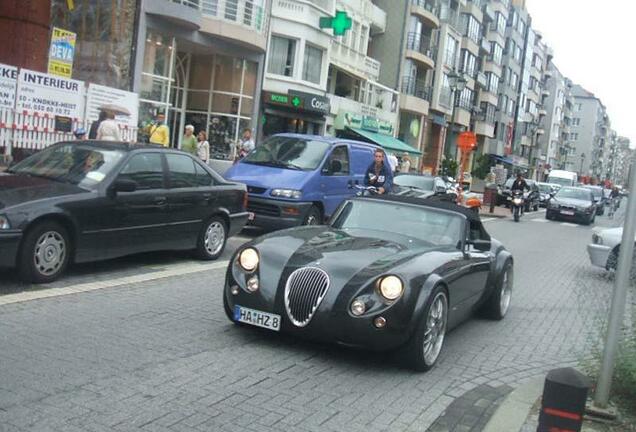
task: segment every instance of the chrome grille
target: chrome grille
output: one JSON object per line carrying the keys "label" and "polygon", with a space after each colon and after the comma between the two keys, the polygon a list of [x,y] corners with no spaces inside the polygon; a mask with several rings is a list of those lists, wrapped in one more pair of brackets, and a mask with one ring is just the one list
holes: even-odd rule
{"label": "chrome grille", "polygon": [[318,307],[324,298],[329,287],[329,278],[326,272],[316,267],[304,267],[294,271],[288,278],[285,288],[285,307],[288,315],[293,324],[298,327],[304,327],[309,323]]}

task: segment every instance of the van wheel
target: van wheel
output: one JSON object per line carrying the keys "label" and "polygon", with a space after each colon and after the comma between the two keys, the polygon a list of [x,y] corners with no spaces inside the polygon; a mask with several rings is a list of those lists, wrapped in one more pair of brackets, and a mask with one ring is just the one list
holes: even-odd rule
{"label": "van wheel", "polygon": [[313,225],[317,225],[321,224],[321,220],[322,216],[320,210],[315,206],[311,206],[311,207],[306,215],[302,225],[307,225],[305,226]]}
{"label": "van wheel", "polygon": [[22,244],[18,260],[19,273],[21,278],[25,281],[35,283],[50,283],[57,279],[66,269],[71,251],[70,246],[69,235],[66,229],[58,223],[50,221],[37,224],[26,234]]}

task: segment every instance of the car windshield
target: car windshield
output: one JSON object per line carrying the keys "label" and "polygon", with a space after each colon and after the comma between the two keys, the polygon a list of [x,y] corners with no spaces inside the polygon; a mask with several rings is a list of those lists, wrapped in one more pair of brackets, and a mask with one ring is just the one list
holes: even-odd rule
{"label": "car windshield", "polygon": [[394,184],[399,186],[406,187],[415,188],[425,190],[434,190],[434,178],[414,175],[399,175],[394,178]]}
{"label": "car windshield", "polygon": [[305,170],[313,170],[317,168],[323,159],[330,145],[329,143],[320,141],[309,140],[293,137],[272,137],[264,142],[244,158],[242,162],[258,165],[274,166],[288,169]]}
{"label": "car windshield", "polygon": [[464,224],[461,216],[432,208],[385,201],[359,200],[354,200],[346,203],[342,211],[332,224],[332,227],[339,229],[361,229],[387,232],[415,238],[437,246],[451,245],[456,246],[462,237]]}
{"label": "car windshield", "polygon": [[542,193],[550,193],[554,190],[552,188],[549,184],[543,183],[537,183],[539,190]]}
{"label": "car windshield", "polygon": [[72,184],[87,188],[92,188],[101,182],[112,170],[123,157],[125,152],[117,150],[100,148],[90,145],[79,143],[69,142],[56,145],[43,150],[31,156],[10,168],[8,172],[20,175],[25,175],[44,178],[51,180]]}
{"label": "car windshield", "polygon": [[561,186],[569,186],[573,184],[572,179],[568,178],[554,177],[548,177],[548,182],[551,183],[557,184]]}
{"label": "car windshield", "polygon": [[556,198],[565,198],[583,200],[590,201],[591,199],[590,195],[590,191],[580,188],[571,188],[565,187],[560,189],[558,193],[556,194]]}
{"label": "car windshield", "polygon": [[593,194],[595,199],[599,199],[601,198],[603,193],[602,188],[598,187],[590,187],[586,188],[589,189],[592,193]]}

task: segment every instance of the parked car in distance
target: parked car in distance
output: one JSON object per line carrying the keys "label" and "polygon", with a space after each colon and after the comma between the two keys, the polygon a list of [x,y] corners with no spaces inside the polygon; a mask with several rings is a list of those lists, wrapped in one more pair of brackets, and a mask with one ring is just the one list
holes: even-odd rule
{"label": "parked car in distance", "polygon": [[433,367],[439,357],[447,332],[481,309],[490,319],[501,320],[509,309],[513,288],[513,257],[500,242],[490,237],[474,212],[454,204],[410,197],[388,196],[347,199],[334,214],[328,226],[299,227],[262,236],[240,247],[229,262],[223,294],[224,310],[231,321],[288,333],[297,337],[375,350],[403,350],[400,356],[416,370],[424,371]]}
{"label": "parked car in distance", "polygon": [[456,201],[457,195],[447,190],[447,184],[439,177],[435,177],[426,175],[412,174],[399,174],[394,177],[394,182],[393,193],[396,195],[410,196],[422,198],[436,197],[440,199],[445,199],[452,202]]}
{"label": "parked car in distance", "polygon": [[0,266],[17,267],[23,280],[39,283],[51,282],[61,276],[70,262],[80,263],[106,259],[142,252],[162,250],[193,250],[200,259],[216,259],[223,251],[227,238],[239,232],[248,220],[246,186],[225,180],[204,164],[187,153],[158,146],[96,141],[59,142],[27,158],[0,175]]}
{"label": "parked car in distance", "polygon": [[380,147],[371,144],[331,137],[294,134],[278,134],[269,138],[226,172],[225,178],[246,184],[249,195],[248,209],[255,217],[249,224],[270,229],[288,228],[295,226],[320,224],[332,214],[343,200],[355,195],[354,185],[363,185],[366,170],[373,161],[373,152]]}
{"label": "parked car in distance", "polygon": [[588,188],[563,186],[549,202],[546,211],[546,219],[562,219],[573,220],[588,225],[595,221],[596,211],[596,204],[593,198],[592,192]]}
{"label": "parked car in distance", "polygon": [[601,186],[586,185],[584,187],[592,192],[596,206],[596,215],[603,215],[605,207],[606,199],[604,198],[603,189]]}
{"label": "parked car in distance", "polygon": [[556,188],[552,185],[548,183],[537,182],[537,186],[539,190],[539,207],[547,207],[548,202],[551,198],[557,192]]}

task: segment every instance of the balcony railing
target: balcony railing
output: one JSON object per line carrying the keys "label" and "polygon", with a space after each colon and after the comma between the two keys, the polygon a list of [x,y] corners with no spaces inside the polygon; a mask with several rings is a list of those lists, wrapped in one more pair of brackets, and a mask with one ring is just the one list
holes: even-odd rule
{"label": "balcony railing", "polygon": [[248,27],[259,32],[264,30],[267,18],[265,6],[267,0],[169,0],[175,3],[197,9],[205,16],[213,17],[236,24]]}
{"label": "balcony railing", "polygon": [[436,50],[431,48],[431,39],[429,36],[425,36],[415,32],[409,32],[407,36],[407,49],[415,51],[425,55],[435,61],[435,57]]}
{"label": "balcony railing", "polygon": [[411,0],[412,4],[423,8],[427,10],[439,18],[439,13],[440,9],[438,4],[434,1],[430,0]]}
{"label": "balcony railing", "polygon": [[431,101],[432,89],[430,86],[427,86],[424,80],[419,80],[414,77],[407,76],[402,78],[402,82],[401,89],[402,93],[414,96],[424,100]]}

